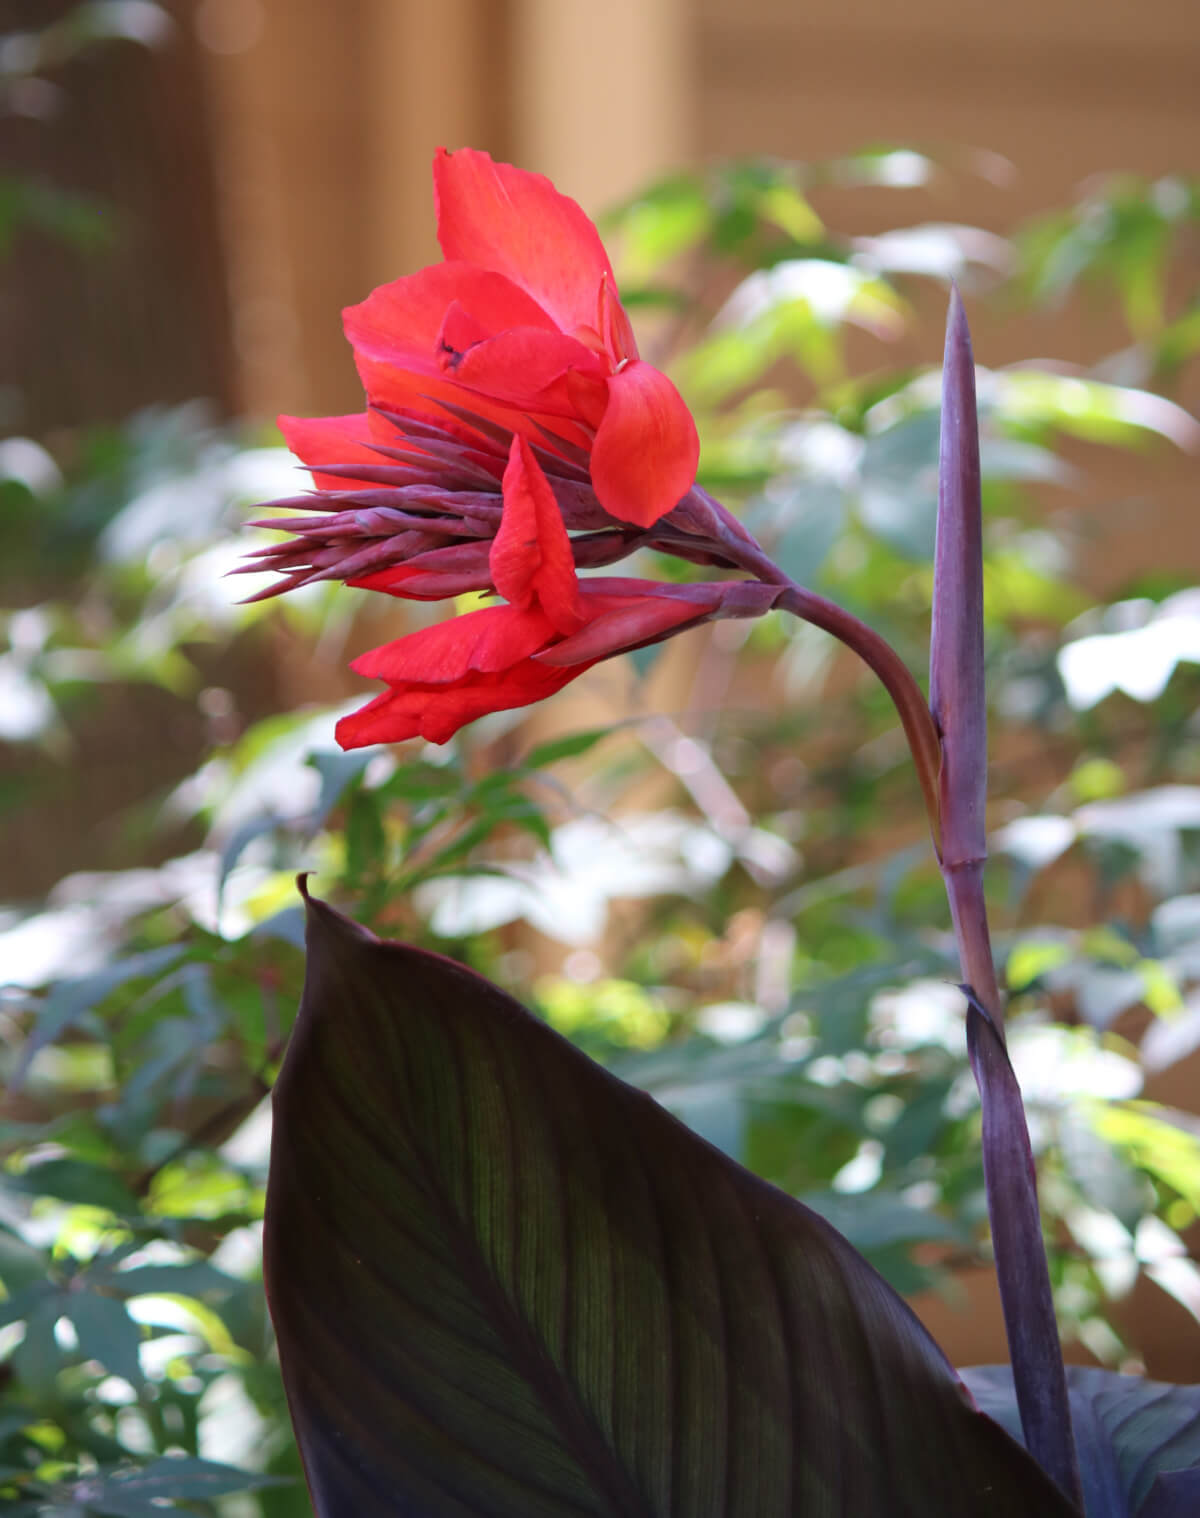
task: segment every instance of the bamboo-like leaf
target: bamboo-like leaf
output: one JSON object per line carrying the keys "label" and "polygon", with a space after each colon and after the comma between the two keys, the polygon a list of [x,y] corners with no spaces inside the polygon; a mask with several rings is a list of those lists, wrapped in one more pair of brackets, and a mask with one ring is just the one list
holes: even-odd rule
{"label": "bamboo-like leaf", "polygon": [[309,969],[299,1020],[278,1082],[266,1225],[266,1279],[291,1409],[318,1518],[869,1518],[1002,1518],[1075,1512],[1031,1459],[970,1403],[953,1371],[903,1302],[820,1217],[731,1162],[638,1091],[613,1078],[484,979],[440,956],[376,939],[320,902],[309,901]]}

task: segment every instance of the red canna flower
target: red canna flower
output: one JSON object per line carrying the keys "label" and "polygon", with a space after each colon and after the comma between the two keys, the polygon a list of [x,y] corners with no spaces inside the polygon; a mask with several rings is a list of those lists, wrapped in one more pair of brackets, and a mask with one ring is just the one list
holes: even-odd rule
{"label": "red canna flower", "polygon": [[557,192],[546,178],[495,162],[485,153],[465,149],[435,157],[434,178],[439,237],[446,261],[384,285],[343,315],[370,405],[387,412],[443,417],[442,400],[541,443],[547,430],[587,455],[596,496],[608,515],[621,521],[647,527],[675,506],[693,484],[698,458],[698,436],[688,409],[669,378],[640,359],[632,330],[619,300],[610,262],[594,226],[575,202]]}
{"label": "red canna flower", "polygon": [[251,555],[242,572],[276,569],[282,577],[253,600],[325,578],[422,601],[492,590],[505,601],[400,639],[357,660],[356,672],[386,680],[389,690],[337,728],[344,747],[416,736],[442,742],[472,718],[549,696],[597,661],[714,617],[758,615],[776,601],[777,588],[743,582],[671,585],[634,579],[578,578],[577,570],[606,567],[645,545],[702,565],[738,569],[758,548],[728,511],[694,484],[699,445],[692,417],[669,379],[641,359],[598,233],[579,207],[542,178],[465,150],[436,156],[434,170],[439,233],[446,261],[380,288],[344,317],[369,402],[363,414],[313,419],[279,418],[289,446],[311,469],[316,492],[270,503],[305,513],[258,523],[293,535]]}
{"label": "red canna flower", "polygon": [[338,578],[351,582],[390,566],[409,564],[411,573],[392,579],[392,592],[426,599],[487,587],[487,547],[499,521],[501,484],[513,435],[529,440],[572,533],[577,566],[599,568],[647,544],[701,563],[734,567],[717,546],[737,524],[694,483],[699,448],[695,424],[670,379],[641,360],[600,237],[582,210],[545,180],[471,150],[436,155],[434,171],[439,231],[447,261],[383,286],[344,316],[369,401],[366,413],[317,419],[279,418],[289,446],[311,468],[318,494],[271,503],[311,513],[257,524],[293,532],[294,539],[258,551],[244,572],[275,568],[284,579],[258,594],[260,599],[317,579]]}
{"label": "red canna flower", "polygon": [[[363,655],[352,666],[358,674],[385,680],[389,688],[365,708],[338,723],[336,738],[344,749],[420,736],[442,743],[465,724],[486,713],[526,705],[552,694],[604,658],[655,642],[687,627],[719,617],[760,615],[775,603],[781,588],[747,581],[680,585],[605,577],[578,579],[572,547],[554,495],[527,441],[519,436],[513,440],[503,480],[503,517],[489,550],[489,577],[507,604],[484,608],[427,628]],[[370,577],[382,583],[401,568]]]}

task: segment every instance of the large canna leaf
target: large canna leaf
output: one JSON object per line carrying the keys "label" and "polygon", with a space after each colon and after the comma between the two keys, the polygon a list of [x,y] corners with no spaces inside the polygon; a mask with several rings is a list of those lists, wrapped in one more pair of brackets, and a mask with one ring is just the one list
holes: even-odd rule
{"label": "large canna leaf", "polygon": [[[1079,1454],[1087,1518],[1195,1518],[1200,1512],[1200,1385],[1169,1385],[1089,1367],[1069,1367],[1066,1376]],[[1005,1365],[965,1370],[964,1377],[980,1405],[1018,1437],[1022,1437],[1011,1372]]]}
{"label": "large canna leaf", "polygon": [[826,1222],[694,1136],[646,1095],[616,1080],[487,982],[443,957],[378,940],[321,903],[310,900],[308,977],[299,1018],[278,1084],[265,1236],[267,1285],[294,1422],[319,1518],[857,1518],[1054,1518],[1075,1512],[1021,1448],[970,1403],[948,1363],[900,1299]]}

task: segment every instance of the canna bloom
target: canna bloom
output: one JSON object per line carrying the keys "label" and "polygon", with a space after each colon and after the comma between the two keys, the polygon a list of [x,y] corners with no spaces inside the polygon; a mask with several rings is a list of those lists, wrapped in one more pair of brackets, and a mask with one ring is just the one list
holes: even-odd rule
{"label": "canna bloom", "polygon": [[242,572],[275,569],[281,578],[253,600],[327,578],[420,601],[493,591],[503,602],[431,627],[362,656],[352,667],[387,684],[386,693],[337,727],[345,748],[417,736],[441,742],[478,715],[529,703],[551,694],[598,661],[714,617],[756,615],[775,602],[776,590],[744,583],[669,585],[634,579],[579,577],[649,546],[696,563],[734,569],[753,542],[724,508],[694,484],[699,444],[694,422],[670,379],[641,359],[598,233],[579,207],[543,178],[467,150],[436,155],[433,180],[444,262],[385,285],[343,315],[369,405],[362,414],[312,419],[279,418],[290,448],[310,468],[316,492],[270,503],[302,514],[258,522],[292,536],[253,554]]}
{"label": "canna bloom", "polygon": [[439,239],[446,261],[384,286],[345,313],[346,328],[371,405],[384,410],[428,410],[430,400],[449,399],[539,442],[543,426],[586,451],[597,500],[613,518],[646,527],[672,509],[694,483],[699,451],[695,424],[668,377],[641,360],[628,318],[619,301],[613,271],[596,229],[575,202],[557,192],[545,177],[493,162],[488,154],[466,149],[435,156],[434,183]]}
{"label": "canna bloom", "polygon": [[442,743],[465,724],[486,713],[527,705],[554,693],[602,659],[659,641],[687,627],[720,617],[761,615],[775,603],[781,588],[746,581],[674,585],[629,578],[577,577],[574,554],[553,493],[526,440],[514,437],[503,483],[503,517],[488,554],[491,580],[506,603],[481,609],[421,630],[362,656],[351,665],[357,673],[386,681],[388,689],[362,710],[339,722],[335,735],[343,749],[419,736]]}
{"label": "canna bloom", "polygon": [[[694,421],[670,379],[640,358],[630,323],[620,303],[610,262],[594,226],[575,202],[557,192],[546,178],[495,162],[485,152],[439,152],[433,165],[438,234],[446,261],[383,285],[343,316],[371,412],[445,421],[449,409],[584,458],[598,502],[611,519],[645,528],[678,504],[694,483],[699,447]],[[310,464],[323,464],[330,433],[366,448],[394,441],[385,418],[331,418],[322,437],[310,422],[280,418],[289,445]]]}
{"label": "canna bloom", "polygon": [[425,598],[487,587],[487,546],[499,520],[501,484],[513,436],[528,440],[555,494],[568,529],[594,535],[575,546],[579,568],[608,564],[648,543],[705,564],[732,565],[713,545],[735,523],[694,484],[699,447],[695,424],[671,380],[640,358],[600,237],[581,209],[544,179],[466,149],[434,159],[439,234],[447,261],[385,285],[343,316],[369,402],[364,413],[315,419],[279,417],[290,449],[312,469],[317,494],[270,503],[309,514],[257,524],[293,532],[295,538],[260,551],[246,570],[272,568],[284,576],[264,597],[322,578],[350,581],[399,563],[411,566],[407,594]]}

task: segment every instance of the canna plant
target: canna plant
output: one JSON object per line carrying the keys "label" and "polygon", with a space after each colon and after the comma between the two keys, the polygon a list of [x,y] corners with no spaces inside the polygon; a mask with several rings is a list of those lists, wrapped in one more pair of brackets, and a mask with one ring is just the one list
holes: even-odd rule
{"label": "canna plant", "polygon": [[[851,614],[790,580],[727,509],[695,484],[696,430],[673,384],[640,358],[602,242],[582,211],[541,178],[465,151],[438,155],[434,177],[444,263],[383,288],[346,316],[369,403],[362,416],[284,422],[291,445],[313,472],[316,494],[274,503],[303,514],[266,521],[291,535],[255,557],[283,576],[266,594],[329,578],[416,601],[483,593],[498,599],[375,649],[353,667],[387,689],[336,729],[343,748],[421,737],[440,743],[481,714],[541,701],[600,660],[668,638],[705,620],[787,611],[833,633],[869,663],[894,699],[924,796],[961,959],[970,1059],[981,1096],[983,1153],[993,1244],[1013,1365],[956,1373],[907,1306],[823,1218],[737,1165],[472,971],[433,953],[377,938],[301,888],[307,908],[308,966],[300,1013],[278,1080],[265,1228],[265,1277],[292,1417],[318,1518],[382,1515],[651,1518],[1073,1514],[1178,1518],[1200,1511],[1200,1391],[1062,1365],[1024,1112],[1008,1054],[983,892],[986,784],[980,488],[973,363],[963,306],[952,296],[946,343],[929,700],[895,651]],[[595,574],[644,547],[725,577],[664,582]]]}

